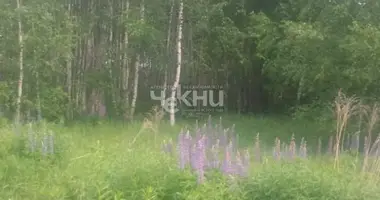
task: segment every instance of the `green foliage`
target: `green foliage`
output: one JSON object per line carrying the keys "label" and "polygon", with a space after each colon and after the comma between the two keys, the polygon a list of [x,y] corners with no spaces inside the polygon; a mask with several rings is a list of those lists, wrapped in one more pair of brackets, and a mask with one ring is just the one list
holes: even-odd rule
{"label": "green foliage", "polygon": [[[251,33],[258,41],[258,55],[265,60],[264,71],[272,81],[272,86],[268,87],[273,93],[284,93],[289,91],[289,87],[302,93],[302,98],[317,96],[323,101],[328,101],[339,87],[360,96],[371,96],[377,92],[377,80],[379,76],[378,69],[372,64],[378,62],[376,54],[378,46],[377,26],[367,20],[363,21],[362,14],[369,9],[351,1],[341,3],[318,1],[291,1],[282,3],[278,10],[280,20],[274,18],[272,19],[261,13],[252,15],[252,28]],[[293,97],[287,100],[295,101],[297,96],[293,92]],[[366,13],[367,17],[376,17],[374,15]]]}
{"label": "green foliage", "polygon": [[333,114],[334,112],[333,107],[332,105],[321,102],[312,102],[314,103],[298,106],[293,108],[293,119],[297,121],[302,120],[310,120],[320,124],[323,125],[329,124],[329,122],[334,122]]}
{"label": "green foliage", "polygon": [[[306,107],[313,107],[316,99],[322,104],[329,102],[340,88],[345,92],[376,101],[380,93],[380,74],[378,68],[380,53],[379,3],[374,1],[359,3],[355,0],[334,1],[328,0],[276,0],[263,2],[256,0],[248,2],[225,0],[190,0],[184,2],[184,19],[182,45],[182,73],[180,83],[196,85],[201,83],[227,86],[229,110],[247,109],[246,113],[261,110],[281,111],[298,106],[297,116],[301,116],[300,112],[306,113]],[[44,117],[50,120],[55,120],[63,115],[71,119],[70,113],[78,113],[85,116],[88,112],[90,90],[97,90],[111,117],[119,117],[125,114],[126,110],[118,107],[131,107],[126,104],[126,95],[131,99],[134,74],[133,66],[136,57],[140,53],[144,67],[140,72],[137,112],[142,112],[153,103],[146,98],[150,85],[163,85],[164,69],[168,74],[168,84],[172,85],[177,57],[178,1],[158,1],[146,0],[141,6],[141,1],[130,0],[127,11],[127,1],[88,1],[84,2],[50,1],[35,0],[23,2],[22,8],[15,10],[16,2],[1,1],[3,8],[0,12],[0,59],[2,78],[0,85],[0,102],[8,116],[14,111],[17,83],[19,76],[19,61],[18,14],[20,14],[23,34],[23,56],[24,76],[22,102],[23,112],[36,108],[38,103],[37,96],[41,96]],[[129,66],[128,88],[123,88],[123,81],[127,76],[122,69]],[[251,105],[240,106],[242,100]],[[144,17],[141,16],[142,5],[144,9]],[[250,107],[261,107],[256,110]],[[56,88],[63,88],[59,92]]]}
{"label": "green foliage", "polygon": [[49,88],[41,92],[41,109],[44,117],[51,120],[60,120],[63,115],[64,117],[67,107],[67,94],[59,87],[55,88]]}
{"label": "green foliage", "polygon": [[[139,130],[141,123],[122,128],[120,124],[94,126],[90,124],[82,124],[67,128],[41,123],[34,130],[43,132],[46,128],[54,130],[59,136],[57,143],[63,154],[45,158],[37,156],[24,156],[20,154],[22,143],[15,145],[18,137],[10,130],[2,128],[0,138],[3,145],[0,146],[0,183],[1,187],[0,198],[5,199],[93,199],[137,200],[146,199],[176,199],[189,200],[194,199],[257,200],[276,199],[280,200],[299,199],[375,200],[379,198],[379,186],[373,182],[376,177],[364,178],[351,166],[356,162],[354,157],[349,156],[342,158],[342,168],[339,172],[333,169],[329,159],[313,159],[288,163],[266,162],[263,166],[255,164],[248,178],[232,179],[223,176],[217,172],[206,173],[207,180],[205,184],[197,185],[195,175],[189,171],[179,171],[176,161],[160,152],[160,146],[154,143],[149,131],[143,133],[142,138],[138,139],[136,145],[132,147],[128,145],[131,140]],[[283,121],[246,118],[228,118],[227,123],[237,123],[237,131],[242,134],[242,138],[249,138],[243,145],[252,145],[253,138],[252,125],[264,136],[272,136],[278,133],[285,133],[279,136],[293,132],[300,136],[313,136],[313,132],[307,132],[294,126],[291,121]],[[161,139],[168,138],[176,135],[181,127],[168,128],[164,123],[159,132]],[[307,124],[307,130],[311,130],[311,124]]]}

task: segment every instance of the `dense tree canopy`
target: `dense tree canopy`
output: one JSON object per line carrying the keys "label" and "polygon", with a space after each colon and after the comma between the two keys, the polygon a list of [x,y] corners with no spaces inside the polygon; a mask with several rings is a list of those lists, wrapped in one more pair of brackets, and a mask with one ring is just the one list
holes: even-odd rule
{"label": "dense tree canopy", "polygon": [[[224,87],[227,112],[256,113],[267,111],[282,111],[307,105],[321,105],[331,100],[339,88],[347,92],[375,101],[380,92],[380,38],[380,2],[373,0],[262,0],[241,1],[220,0],[184,0],[183,19],[182,58],[180,84],[195,85],[220,85]],[[30,113],[36,116],[40,113],[46,119],[55,120],[64,116],[69,119],[90,114],[103,115],[102,105],[110,117],[130,118],[134,114],[130,110],[136,108],[136,112],[144,112],[150,107],[159,103],[150,99],[149,90],[152,86],[172,85],[176,78],[177,56],[179,0],[156,1],[150,0],[54,0],[50,1],[26,0],[19,2],[0,0],[3,6],[0,12],[0,73],[0,101],[4,115],[12,117],[19,106],[23,115]]]}

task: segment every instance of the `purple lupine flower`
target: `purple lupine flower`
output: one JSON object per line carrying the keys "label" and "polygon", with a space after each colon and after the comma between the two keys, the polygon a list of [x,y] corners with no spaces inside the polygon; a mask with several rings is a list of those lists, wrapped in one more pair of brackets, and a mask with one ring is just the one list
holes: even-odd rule
{"label": "purple lupine flower", "polygon": [[212,154],[212,162],[211,167],[215,169],[219,167],[219,161],[220,163],[219,158],[219,140],[216,141],[218,142],[214,145],[213,145],[211,150]]}
{"label": "purple lupine flower", "polygon": [[198,176],[198,183],[200,184],[204,182],[204,171],[206,160],[205,142],[205,136],[204,136],[197,142],[196,157],[196,168]]}
{"label": "purple lupine flower", "polygon": [[193,170],[196,170],[197,168],[197,145],[195,144],[193,144],[190,149],[190,165]]}
{"label": "purple lupine flower", "polygon": [[185,156],[186,160],[186,163],[189,163],[190,161],[190,150],[192,143],[193,145],[193,140],[189,130],[186,133],[185,138],[184,142],[185,141],[184,145],[185,143],[185,149],[184,147],[186,158]]}
{"label": "purple lupine flower", "polygon": [[231,149],[232,143],[231,143],[226,147],[225,151],[225,155],[223,163],[222,168],[223,173],[229,175],[227,174],[232,174],[233,172],[233,167],[232,165],[231,152],[232,154]]}
{"label": "purple lupine flower", "polygon": [[178,137],[178,141],[179,159],[179,165],[180,169],[184,169],[187,163],[187,148],[188,148],[185,135],[181,132]]}
{"label": "purple lupine flower", "polygon": [[180,132],[179,139],[179,145],[178,143],[179,149],[179,165],[180,169],[184,169],[186,166],[186,165],[190,163],[190,151],[192,143],[192,138],[189,131],[187,131],[186,135],[184,135],[181,133]]}

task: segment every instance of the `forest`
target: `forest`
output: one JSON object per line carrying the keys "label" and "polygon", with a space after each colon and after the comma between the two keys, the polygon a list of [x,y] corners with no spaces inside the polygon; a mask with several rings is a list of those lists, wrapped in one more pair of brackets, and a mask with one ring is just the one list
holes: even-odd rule
{"label": "forest", "polygon": [[48,120],[74,119],[99,113],[97,108],[102,105],[108,117],[129,120],[134,114],[146,112],[158,103],[150,99],[149,90],[152,86],[166,88],[177,83],[184,85],[219,85],[225,92],[225,112],[254,114],[269,113],[293,113],[297,111],[315,111],[332,101],[339,89],[375,102],[379,93],[378,88],[379,72],[378,68],[379,36],[377,8],[380,4],[376,1],[342,0],[338,1],[326,0],[309,1],[305,0],[231,1],[187,1],[182,4],[177,1],[141,1],[125,0],[51,1],[25,0],[19,3],[5,1],[1,17],[0,41],[1,79],[1,102],[3,115],[13,120],[15,114],[25,117],[29,113],[34,118],[39,115]]}
{"label": "forest", "polygon": [[208,199],[243,200],[311,200],[377,200],[380,196],[380,122],[380,67],[380,1],[375,0],[120,0],[0,0],[0,77],[0,199],[25,200],[57,199],[94,200],[197,200]]}

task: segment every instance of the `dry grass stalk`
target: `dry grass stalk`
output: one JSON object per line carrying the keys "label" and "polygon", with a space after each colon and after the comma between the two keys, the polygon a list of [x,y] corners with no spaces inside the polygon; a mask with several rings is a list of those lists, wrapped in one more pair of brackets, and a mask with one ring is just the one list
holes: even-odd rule
{"label": "dry grass stalk", "polygon": [[346,97],[340,90],[335,100],[335,112],[337,120],[336,121],[336,133],[335,137],[334,154],[334,168],[338,169],[339,165],[339,155],[340,143],[349,119],[353,115],[357,112],[358,112],[359,106],[359,102],[357,98],[355,97]]}
{"label": "dry grass stalk", "polygon": [[145,130],[149,130],[153,132],[154,134],[154,140],[156,145],[157,143],[157,135],[159,127],[159,125],[163,117],[163,113],[157,106],[153,106],[150,112],[147,113],[147,117],[144,118],[142,125],[139,131],[133,139],[130,145],[133,145],[140,136]]}
{"label": "dry grass stalk", "polygon": [[295,137],[293,133],[292,135],[289,147],[289,155],[291,159],[294,159],[296,154],[296,146]]}
{"label": "dry grass stalk", "polygon": [[[376,174],[377,175],[379,175],[380,169],[380,158],[379,160],[380,152],[380,134],[379,134],[374,142],[370,148],[368,155],[367,162],[368,165],[369,155],[374,155],[374,156],[373,163],[372,161],[370,168],[369,166],[369,171],[370,171]],[[364,164],[363,167],[364,169]]]}
{"label": "dry grass stalk", "polygon": [[156,126],[158,127],[158,126],[162,120],[164,115],[164,112],[156,106],[153,106],[151,110],[147,115],[148,115],[148,119]]}
{"label": "dry grass stalk", "polygon": [[368,141],[368,137],[366,136],[365,135],[364,142],[364,159],[363,161],[362,172],[365,172],[366,168],[368,164],[368,156],[369,150],[367,149],[371,148],[368,146],[370,145]]}
{"label": "dry grass stalk", "polygon": [[367,131],[368,131],[368,135],[366,136],[364,158],[362,170],[364,172],[368,166],[369,157],[371,149],[376,146],[378,142],[375,141],[371,148],[372,138],[372,132],[378,120],[379,116],[379,111],[380,109],[378,105],[376,103],[371,110],[371,112],[370,119],[369,119]]}

